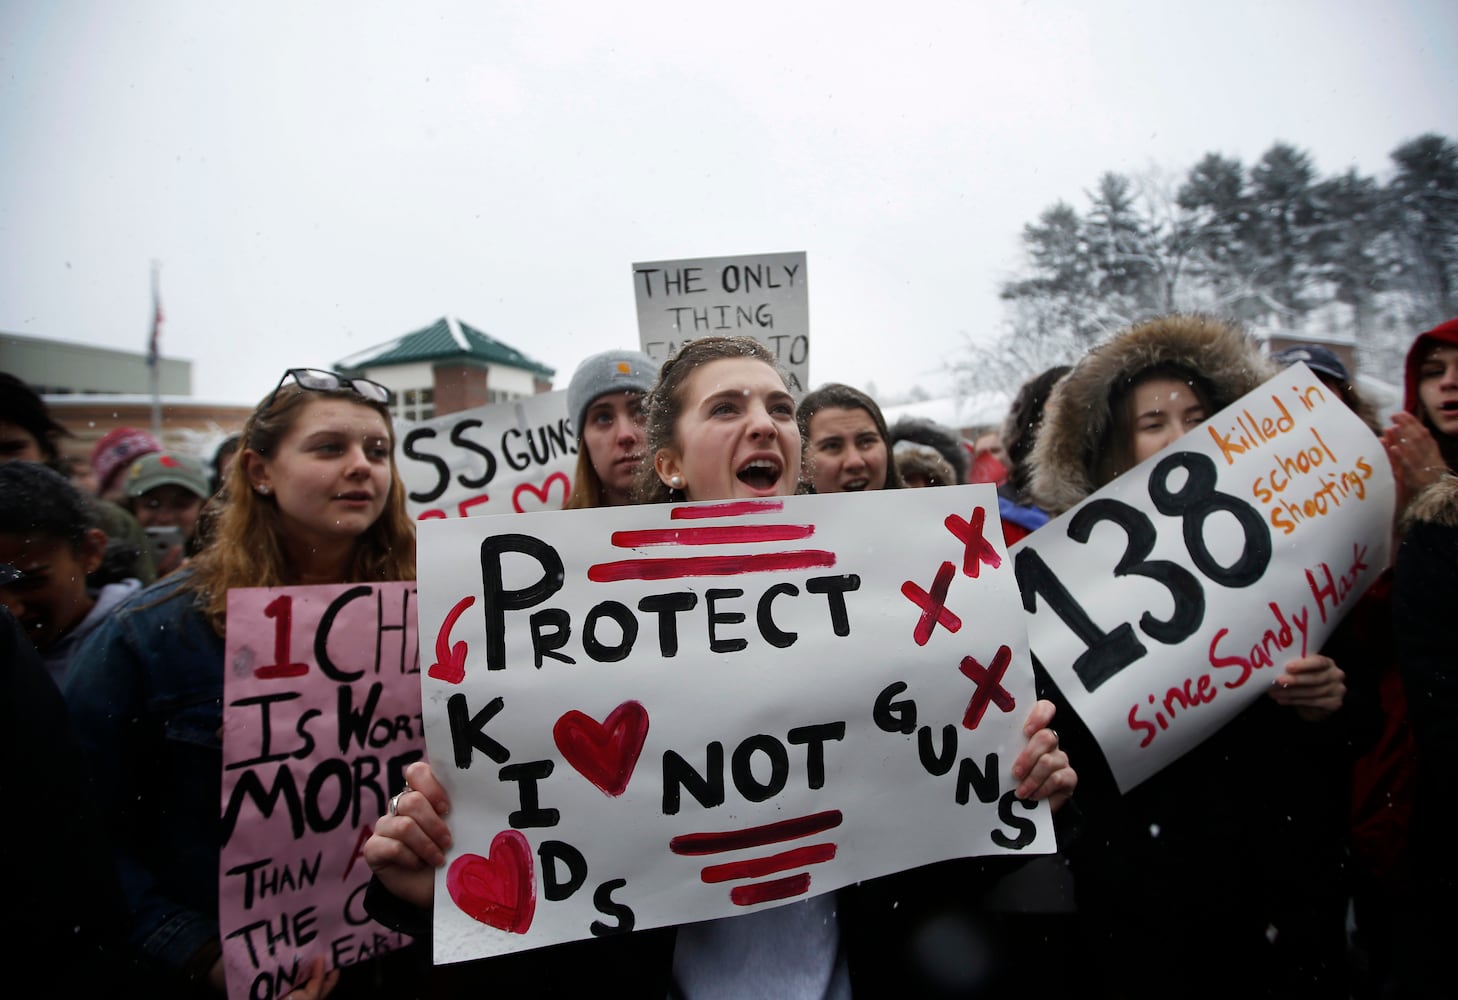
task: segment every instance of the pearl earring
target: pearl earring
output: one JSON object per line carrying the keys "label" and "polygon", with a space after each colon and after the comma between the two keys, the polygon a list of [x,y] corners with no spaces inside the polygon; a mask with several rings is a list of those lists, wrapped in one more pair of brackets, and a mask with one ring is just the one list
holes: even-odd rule
{"label": "pearl earring", "polygon": [[256,488],[256,492],[267,497],[271,492],[271,487],[267,484],[259,484]]}
{"label": "pearl earring", "polygon": [[684,484],[683,476],[677,475],[670,476],[670,486],[674,489],[682,489]]}

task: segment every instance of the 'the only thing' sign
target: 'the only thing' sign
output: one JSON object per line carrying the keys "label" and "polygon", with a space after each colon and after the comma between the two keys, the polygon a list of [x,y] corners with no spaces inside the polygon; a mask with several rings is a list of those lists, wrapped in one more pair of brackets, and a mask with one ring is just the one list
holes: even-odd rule
{"label": "'the only thing' sign", "polygon": [[435,961],[450,962],[781,905],[868,878],[954,857],[1055,850],[1048,808],[1016,799],[1010,772],[1035,695],[1018,596],[1000,533],[993,489],[981,485],[867,494],[637,507],[426,521],[419,528],[423,711],[432,765],[451,796],[454,848],[436,881]]}

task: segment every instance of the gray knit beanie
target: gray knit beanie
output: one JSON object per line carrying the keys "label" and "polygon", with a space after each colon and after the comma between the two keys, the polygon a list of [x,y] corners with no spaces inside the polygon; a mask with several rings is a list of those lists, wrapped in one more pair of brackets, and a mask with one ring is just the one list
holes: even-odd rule
{"label": "gray knit beanie", "polygon": [[656,378],[658,367],[644,352],[630,350],[613,350],[590,356],[581,362],[574,373],[567,389],[568,408],[578,437],[582,436],[585,413],[594,401],[606,394],[629,391],[646,394]]}

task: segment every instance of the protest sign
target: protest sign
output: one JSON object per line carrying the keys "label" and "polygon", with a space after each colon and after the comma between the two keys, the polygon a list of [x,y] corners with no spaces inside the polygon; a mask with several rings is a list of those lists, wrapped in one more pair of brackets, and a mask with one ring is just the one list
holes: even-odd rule
{"label": "protest sign", "polygon": [[1047,806],[1015,799],[1011,770],[1035,696],[1015,584],[1002,542],[994,489],[979,485],[846,496],[802,496],[703,504],[671,504],[423,523],[420,536],[422,634],[428,636],[423,705],[432,766],[451,797],[452,850],[436,877],[435,959],[444,963],[773,907],[873,877],[957,856],[1056,850]]}
{"label": "protest sign", "polygon": [[1303,365],[1296,365],[1275,377],[1013,547],[1012,556],[1027,613],[1030,649],[1097,740],[1122,791],[1132,788],[1204,740],[1267,690],[1289,660],[1317,652],[1338,623],[1388,563],[1395,485],[1379,438]]}
{"label": "protest sign", "polygon": [[454,413],[421,422],[405,424],[397,431],[396,464],[407,494],[407,508],[417,520],[471,515],[560,509],[570,495],[577,456],[577,435],[567,411],[566,391],[556,391]]}
{"label": "protest sign", "polygon": [[423,756],[414,582],[238,589],[229,592],[225,659],[220,927],[228,987],[232,1000],[270,1000],[304,984],[313,957],[323,955],[327,968],[351,965],[408,944],[410,940],[373,922],[363,911],[363,895],[371,874],[361,850],[392,794],[404,788],[403,768]]}
{"label": "protest sign", "polygon": [[806,254],[798,252],[638,263],[632,265],[641,349],[659,365],[686,342],[707,335],[749,335],[765,343],[794,380],[791,390],[803,391],[809,388],[809,335]]}

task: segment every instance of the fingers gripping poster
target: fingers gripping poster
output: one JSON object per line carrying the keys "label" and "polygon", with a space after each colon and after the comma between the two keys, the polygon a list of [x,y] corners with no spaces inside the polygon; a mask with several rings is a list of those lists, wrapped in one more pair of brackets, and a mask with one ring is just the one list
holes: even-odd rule
{"label": "fingers gripping poster", "polygon": [[1255,699],[1266,695],[1288,661],[1319,652],[1326,639],[1388,563],[1395,485],[1379,438],[1303,365],[1296,365],[1278,375],[1013,547],[1013,560],[1027,613],[1030,649],[1095,736],[1122,791],[1134,787],[1211,735]]}
{"label": "fingers gripping poster", "polygon": [[577,441],[563,390],[454,413],[426,421],[405,424],[397,431],[396,464],[407,494],[407,508],[416,520],[487,514],[561,509],[570,495],[577,456]]}
{"label": "fingers gripping poster", "polygon": [[826,892],[859,880],[959,856],[1056,850],[1047,805],[1017,800],[1011,771],[1035,697],[1018,600],[990,486],[696,504],[672,504],[424,523],[420,532],[421,627],[426,643],[423,707],[432,765],[450,795],[453,848],[436,878],[435,961],[454,962],[573,940],[749,912]]}
{"label": "fingers gripping poster", "polygon": [[322,955],[326,969],[355,964],[408,944],[410,940],[372,921],[363,910],[363,895],[371,876],[361,850],[392,795],[404,787],[404,767],[424,755],[417,644],[415,583],[395,583],[243,589],[229,591],[224,699],[223,843],[220,867],[220,927],[229,993],[233,999],[282,997],[307,980],[310,963]]}

